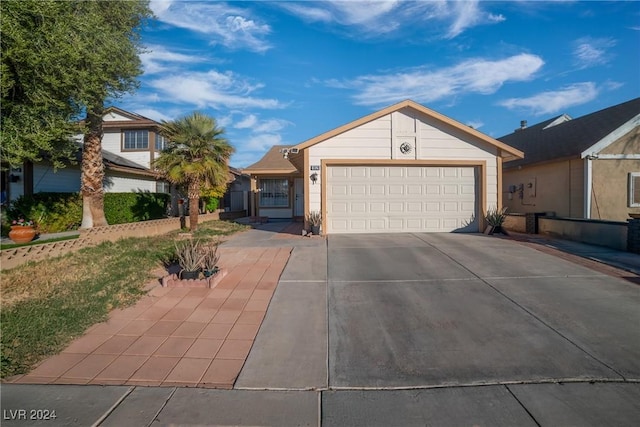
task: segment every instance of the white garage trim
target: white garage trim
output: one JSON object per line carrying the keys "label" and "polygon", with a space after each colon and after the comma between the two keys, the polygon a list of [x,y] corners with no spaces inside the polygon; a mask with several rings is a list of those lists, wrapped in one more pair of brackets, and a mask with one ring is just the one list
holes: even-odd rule
{"label": "white garage trim", "polygon": [[485,160],[391,160],[384,159],[366,160],[343,159],[323,159],[321,162],[321,184],[322,230],[328,230],[328,225],[327,218],[329,213],[328,208],[328,167],[335,166],[395,166],[450,167],[476,167],[478,175],[478,188],[476,189],[477,199],[475,218],[476,216],[480,232],[485,228],[485,218],[487,194],[487,164]]}

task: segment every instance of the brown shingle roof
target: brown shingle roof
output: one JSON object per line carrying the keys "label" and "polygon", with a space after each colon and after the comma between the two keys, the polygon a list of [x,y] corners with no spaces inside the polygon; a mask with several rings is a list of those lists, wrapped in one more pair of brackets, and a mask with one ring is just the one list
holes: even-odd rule
{"label": "brown shingle roof", "polygon": [[525,152],[525,159],[517,160],[505,165],[505,169],[558,159],[572,157],[580,157],[581,153],[632,119],[640,113],[640,97],[593,113],[548,127],[557,117],[548,120],[499,138],[498,140]]}
{"label": "brown shingle roof", "polygon": [[289,160],[284,158],[283,153],[279,151],[284,148],[288,148],[293,147],[290,145],[276,145],[271,148],[259,161],[242,170],[245,173],[251,174],[262,173],[290,173],[297,172],[297,170]]}

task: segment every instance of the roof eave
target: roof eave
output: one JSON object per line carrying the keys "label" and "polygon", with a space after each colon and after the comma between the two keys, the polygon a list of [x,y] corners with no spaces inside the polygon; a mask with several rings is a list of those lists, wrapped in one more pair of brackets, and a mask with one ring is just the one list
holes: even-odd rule
{"label": "roof eave", "polygon": [[601,151],[603,150],[636,127],[640,125],[640,113],[630,120],[614,130],[603,138],[580,153],[580,158],[584,158],[597,155]]}
{"label": "roof eave", "polygon": [[462,131],[499,149],[503,158],[507,161],[524,158],[524,153],[487,135],[446,116],[408,99],[401,102],[395,104],[329,131],[294,146],[299,150],[303,150],[362,125],[399,110],[403,108],[410,107],[443,123]]}
{"label": "roof eave", "polygon": [[244,169],[243,172],[252,176],[263,175],[296,175],[300,173],[297,169]]}

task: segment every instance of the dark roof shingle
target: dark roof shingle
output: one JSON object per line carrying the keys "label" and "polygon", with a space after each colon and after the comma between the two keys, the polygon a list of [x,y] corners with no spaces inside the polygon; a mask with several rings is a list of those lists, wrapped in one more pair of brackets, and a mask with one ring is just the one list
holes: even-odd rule
{"label": "dark roof shingle", "polygon": [[497,140],[525,152],[525,159],[515,160],[505,165],[505,169],[557,159],[579,156],[582,152],[636,116],[640,113],[640,97],[587,115],[545,128],[561,116],[559,116],[499,138]]}

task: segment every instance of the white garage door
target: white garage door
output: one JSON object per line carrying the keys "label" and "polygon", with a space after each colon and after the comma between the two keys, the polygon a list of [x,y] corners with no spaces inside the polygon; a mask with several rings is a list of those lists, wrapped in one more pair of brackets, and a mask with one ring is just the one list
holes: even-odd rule
{"label": "white garage door", "polygon": [[328,166],[327,171],[327,233],[435,232],[446,232],[457,231],[478,232],[478,222],[476,218],[477,206],[477,180],[476,167],[358,166]]}

